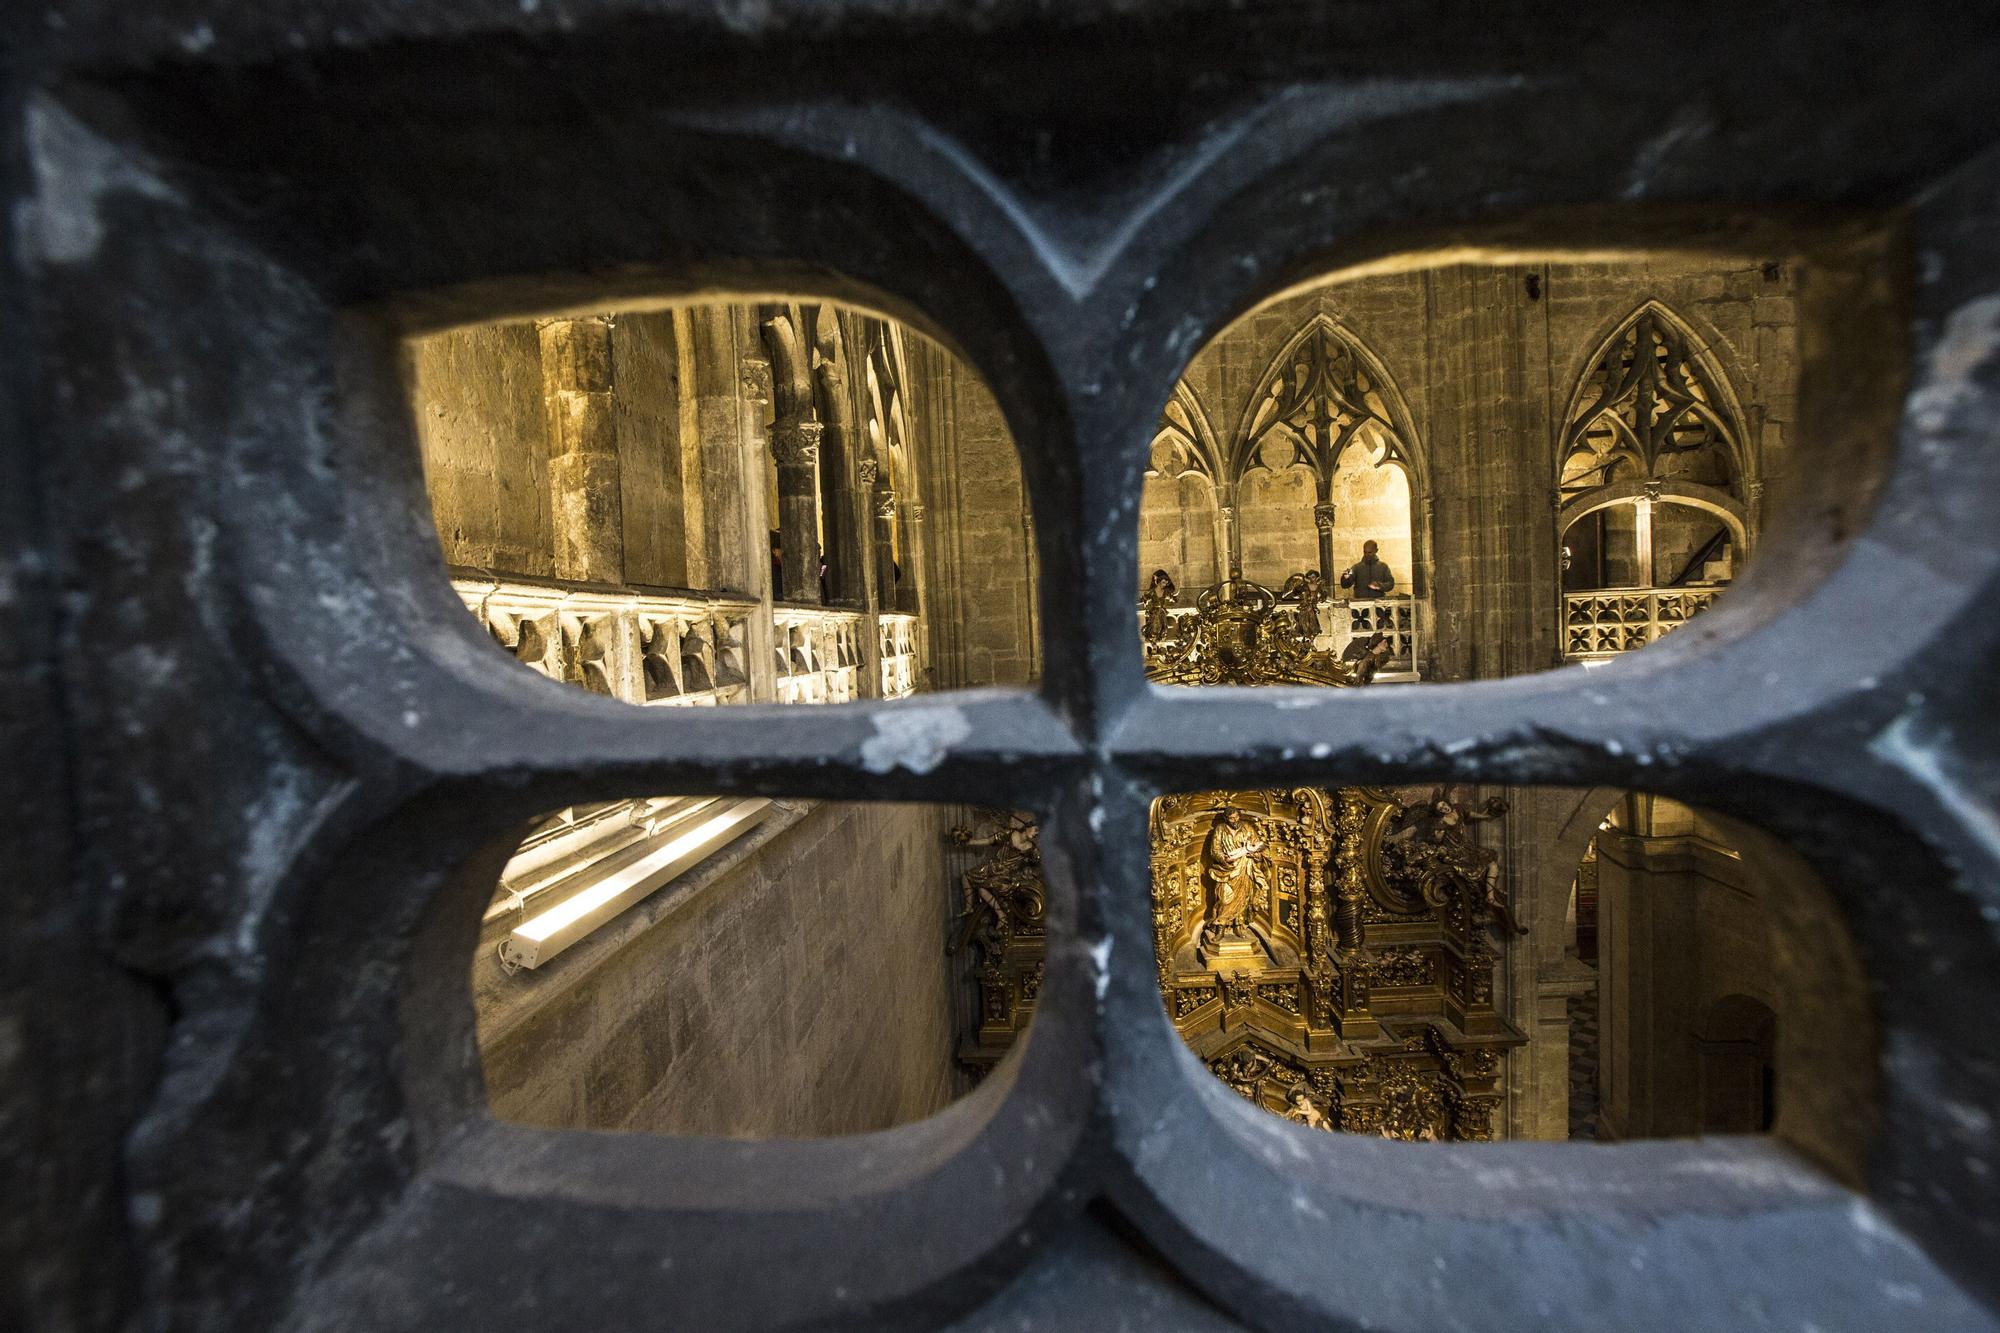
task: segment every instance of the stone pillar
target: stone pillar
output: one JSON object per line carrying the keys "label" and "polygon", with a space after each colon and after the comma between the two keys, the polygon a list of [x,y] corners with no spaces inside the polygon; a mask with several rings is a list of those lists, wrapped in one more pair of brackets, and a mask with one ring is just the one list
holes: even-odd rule
{"label": "stone pillar", "polygon": [[1653,525],[1654,509],[1660,498],[1661,484],[1657,482],[1646,482],[1643,496],[1635,504],[1635,561],[1638,586],[1651,587],[1656,583],[1653,542]]}
{"label": "stone pillar", "polygon": [[898,503],[896,493],[884,482],[877,485],[871,495],[879,604],[882,611],[900,611],[904,609],[901,584],[910,571],[900,569],[895,543]]}
{"label": "stone pillar", "polygon": [[858,495],[865,510],[864,519],[866,526],[866,564],[869,579],[872,583],[872,606],[877,612],[892,610],[892,583],[888,547],[883,535],[882,525],[876,517],[880,467],[879,460],[866,456],[857,462]]}
{"label": "stone pillar", "polygon": [[1217,563],[1219,576],[1227,577],[1229,572],[1239,567],[1241,562],[1240,533],[1238,522],[1236,489],[1234,483],[1217,483],[1216,490],[1218,533]]}
{"label": "stone pillar", "polygon": [[907,501],[902,504],[902,517],[905,523],[906,559],[909,569],[905,579],[909,601],[908,606],[903,608],[915,613],[922,620],[926,614],[923,577],[925,542],[925,507],[919,502]]}
{"label": "stone pillar", "polygon": [[771,446],[777,465],[783,587],[775,592],[780,601],[817,604],[821,601],[818,578],[819,563],[817,469],[822,423],[812,420],[780,420],[771,426]]}
{"label": "stone pillar", "polygon": [[610,319],[603,317],[545,321],[538,329],[550,446],[549,474],[556,574],[563,579],[620,583],[624,575],[621,483],[614,401]]}
{"label": "stone pillar", "polygon": [[1331,596],[1338,585],[1335,571],[1334,534],[1337,506],[1326,500],[1315,505],[1313,513],[1318,536],[1319,566],[1327,596]]}

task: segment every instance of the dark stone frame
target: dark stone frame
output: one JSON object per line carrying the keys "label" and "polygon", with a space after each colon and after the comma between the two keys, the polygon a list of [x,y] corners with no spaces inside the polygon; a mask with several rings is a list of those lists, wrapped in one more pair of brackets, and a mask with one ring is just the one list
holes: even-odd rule
{"label": "dark stone frame", "polygon": [[[1566,19],[1537,5],[1503,16],[1426,6],[1408,34],[1359,8],[1306,23],[1281,4],[1222,23],[1163,2],[1124,18],[1001,6],[974,22],[942,8],[727,11],[603,2],[539,17],[473,3],[418,15],[272,0],[254,7],[164,3],[120,20],[77,2],[64,29],[29,31],[10,73],[9,183],[24,202],[20,280],[38,360],[6,381],[26,398],[48,535],[27,594],[57,627],[60,715],[21,732],[69,773],[77,878],[36,871],[37,902],[81,894],[96,925],[49,907],[60,948],[21,953],[26,976],[60,992],[25,1056],[37,1097],[83,1108],[76,1138],[128,1136],[123,1172],[80,1152],[66,1169],[98,1209],[16,1241],[101,1292],[167,1327],[483,1327],[539,1315],[566,1326],[935,1326],[978,1308],[1096,1326],[1115,1309],[1184,1324],[1220,1311],[1257,1326],[1720,1327],[1782,1317],[1839,1329],[1986,1322],[1884,1218],[1987,1304],[1999,1302],[2000,1172],[1992,1170],[2000,862],[1990,718],[2000,590],[2000,155],[1982,153],[1994,20],[1913,4],[1889,19],[1680,6],[1722,24],[1706,63],[1716,80],[1668,128],[1631,84],[1661,37],[1640,13],[1540,46]],[[1131,609],[1140,471],[1159,407],[1201,339],[1288,281],[1332,264],[1470,238],[1497,248],[1651,243],[1840,254],[1880,236],[1908,237],[1910,389],[1897,424],[1878,412],[1902,366],[1808,350],[1805,388],[1835,467],[1771,508],[1758,568],[1697,625],[1605,671],[1397,692],[1163,692],[1144,685]],[[1885,1059],[1876,1147],[1859,1197],[1772,1142],[1421,1148],[1315,1134],[1244,1107],[1180,1048],[1154,987],[1145,841],[1147,801],[1167,788],[1394,779],[1644,787],[1754,822],[1808,854],[1845,907],[1875,983]],[[982,370],[1014,428],[1037,518],[1046,676],[1041,688],[835,708],[649,715],[503,670],[445,583],[395,371],[399,335],[449,322],[724,287],[855,298],[932,330]],[[931,1121],[857,1139],[748,1144],[527,1131],[485,1120],[463,968],[480,901],[521,824],[542,808],[645,790],[978,801],[1042,815],[1052,943],[1037,1024],[1017,1059]],[[921,108],[939,74],[923,42],[1001,72],[1067,138],[1050,165],[967,106]],[[883,739],[888,712],[930,717],[943,752]],[[1228,96],[1176,107],[1185,72],[1221,61]],[[122,1032],[125,1052],[65,1062],[62,1035]],[[1852,500],[1894,431],[1897,457],[1872,511]],[[1132,145],[1131,99],[1161,108],[1157,140]],[[1863,632],[1884,605],[1922,594],[1890,634]],[[1855,49],[1890,97],[1842,80]],[[1786,42],[1798,69],[1774,87],[1768,53]],[[1091,64],[1140,39],[1131,74]]]}

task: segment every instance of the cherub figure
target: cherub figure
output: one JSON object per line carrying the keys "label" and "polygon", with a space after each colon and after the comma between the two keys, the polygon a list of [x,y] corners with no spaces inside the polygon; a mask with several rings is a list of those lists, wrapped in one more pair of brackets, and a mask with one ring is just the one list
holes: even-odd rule
{"label": "cherub figure", "polygon": [[1291,574],[1279,592],[1279,602],[1295,602],[1298,606],[1294,616],[1294,626],[1298,637],[1308,649],[1322,632],[1319,610],[1323,581],[1320,570],[1309,570]]}
{"label": "cherub figure", "polygon": [[1303,1082],[1294,1086],[1288,1094],[1288,1106],[1284,1113],[1286,1118],[1313,1128],[1331,1132],[1335,1127],[1308,1086]]}

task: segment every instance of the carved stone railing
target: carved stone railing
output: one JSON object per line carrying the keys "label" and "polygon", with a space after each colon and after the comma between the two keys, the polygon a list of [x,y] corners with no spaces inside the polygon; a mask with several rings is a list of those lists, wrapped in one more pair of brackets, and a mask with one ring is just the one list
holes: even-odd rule
{"label": "carved stone railing", "polygon": [[633,704],[701,707],[770,698],[783,703],[843,703],[866,696],[868,635],[876,635],[881,651],[880,698],[903,698],[918,689],[918,616],[891,612],[872,618],[861,611],[780,603],[772,607],[769,667],[749,651],[753,626],[763,613],[761,602],[742,596],[534,579],[455,567],[453,589],[501,647],[543,675]]}
{"label": "carved stone railing", "polygon": [[843,703],[860,698],[863,660],[863,613],[781,603],[773,609],[773,640],[776,675],[776,699],[783,703]]}
{"label": "carved stone railing", "polygon": [[637,705],[704,706],[748,701],[749,695],[748,625],[758,603],[728,596],[501,577],[476,571],[454,570],[453,589],[499,644],[526,665],[548,677]]}
{"label": "carved stone railing", "polygon": [[1570,662],[1602,661],[1644,646],[1683,624],[1713,603],[1724,589],[1714,584],[1666,589],[1608,589],[1564,594],[1564,657]]}
{"label": "carved stone railing", "polygon": [[1419,657],[1419,621],[1414,600],[1407,596],[1379,599],[1356,599],[1338,603],[1322,603],[1321,622],[1332,630],[1336,640],[1332,650],[1338,655],[1355,639],[1368,640],[1376,631],[1389,635],[1391,654],[1385,664],[1385,672],[1413,672]]}
{"label": "carved stone railing", "polygon": [[880,655],[880,689],[882,699],[894,699],[905,697],[915,692],[918,679],[917,632],[917,616],[910,613],[882,613],[877,617]]}

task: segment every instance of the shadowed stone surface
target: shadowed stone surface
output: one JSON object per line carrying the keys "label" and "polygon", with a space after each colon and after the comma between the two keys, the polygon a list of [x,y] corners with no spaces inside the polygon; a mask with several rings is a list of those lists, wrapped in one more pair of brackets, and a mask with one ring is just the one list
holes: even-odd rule
{"label": "shadowed stone surface", "polygon": [[[20,837],[9,841],[0,1152],[25,1188],[0,1231],[24,1327],[301,1328],[948,1326],[994,1298],[1083,1328],[1202,1301],[1250,1327],[1990,1329],[2000,1217],[1990,1109],[2000,1102],[2000,851],[1991,685],[2000,657],[2000,225],[1989,101],[2000,14],[1955,5],[1646,7],[1110,4],[668,3],[69,2],[6,15],[4,118],[8,604],[22,617],[2,657]],[[1815,451],[1729,601],[1648,653],[1597,672],[1406,691],[1148,693],[1131,616],[1140,471],[1159,408],[1195,347],[1242,309],[1330,265],[1430,246],[1747,249],[1888,256],[1861,267],[1904,335],[1860,354],[1803,317],[1797,436]],[[1758,827],[1808,858],[1849,917],[1883,1033],[1881,1126],[1855,1191],[1776,1144],[1495,1145],[1461,1152],[1332,1139],[1256,1114],[1194,1064],[1160,1014],[1151,953],[1144,812],[1163,787],[1444,780],[1654,789]],[[955,700],[964,727],[918,767],[863,759],[886,706],[669,718],[500,676],[443,579],[398,374],[405,332],[699,289],[860,296],[937,332],[981,373],[1015,433],[1035,514],[1040,685]],[[528,818],[565,803],[660,789],[1024,806],[1044,816],[1052,946],[1033,1038],[993,1080],[929,1120],[855,1138],[753,1144],[541,1131],[493,1123],[481,1094],[464,963],[497,868]],[[1084,1221],[1104,1198],[1160,1262],[1104,1258]]]}

